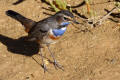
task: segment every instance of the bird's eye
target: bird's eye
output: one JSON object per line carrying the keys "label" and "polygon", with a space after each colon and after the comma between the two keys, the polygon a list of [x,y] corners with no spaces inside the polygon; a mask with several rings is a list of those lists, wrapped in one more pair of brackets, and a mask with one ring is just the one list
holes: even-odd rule
{"label": "bird's eye", "polygon": [[64,17],[64,20],[68,20],[68,18]]}

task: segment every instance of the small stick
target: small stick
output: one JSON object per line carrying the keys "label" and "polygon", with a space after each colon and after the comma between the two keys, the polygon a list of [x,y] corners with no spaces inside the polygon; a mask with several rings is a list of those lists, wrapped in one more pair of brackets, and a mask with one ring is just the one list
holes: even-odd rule
{"label": "small stick", "polygon": [[99,24],[97,23],[101,24],[101,22],[106,19],[107,19],[107,18],[113,11],[117,9],[117,7],[114,7],[111,11],[104,16],[96,22],[92,25],[94,25]]}

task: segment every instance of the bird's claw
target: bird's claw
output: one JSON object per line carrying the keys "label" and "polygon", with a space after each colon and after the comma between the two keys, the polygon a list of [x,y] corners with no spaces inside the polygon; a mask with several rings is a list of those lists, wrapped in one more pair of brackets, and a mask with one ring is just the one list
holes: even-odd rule
{"label": "bird's claw", "polygon": [[63,66],[59,64],[55,59],[53,63],[55,67],[55,69],[59,69],[58,68],[64,71],[64,70]]}
{"label": "bird's claw", "polygon": [[44,74],[47,70],[48,72],[48,70],[45,64],[42,65],[42,66],[44,70]]}

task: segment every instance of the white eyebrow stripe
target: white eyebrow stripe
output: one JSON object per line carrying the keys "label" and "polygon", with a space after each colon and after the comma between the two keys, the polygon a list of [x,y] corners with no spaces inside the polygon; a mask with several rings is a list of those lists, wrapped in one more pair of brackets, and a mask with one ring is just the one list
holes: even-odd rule
{"label": "white eyebrow stripe", "polygon": [[64,15],[64,17],[65,17],[71,20],[72,18],[69,16]]}

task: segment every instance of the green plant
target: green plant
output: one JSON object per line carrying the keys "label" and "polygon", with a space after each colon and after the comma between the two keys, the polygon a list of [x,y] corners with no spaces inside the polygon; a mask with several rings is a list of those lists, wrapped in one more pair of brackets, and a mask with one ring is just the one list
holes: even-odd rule
{"label": "green plant", "polygon": [[71,11],[72,11],[70,7],[69,9],[67,7],[67,2],[64,0],[46,0],[46,2],[48,2],[53,10],[56,12],[60,11],[61,10],[70,10]]}
{"label": "green plant", "polygon": [[115,2],[115,6],[118,7],[118,11],[120,12],[120,2]]}
{"label": "green plant", "polygon": [[91,13],[90,2],[89,0],[85,0],[85,1],[87,8],[87,13],[90,14]]}

